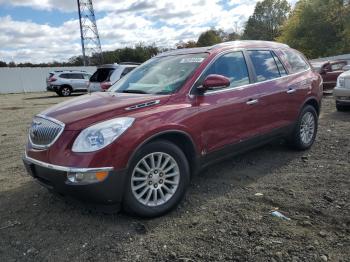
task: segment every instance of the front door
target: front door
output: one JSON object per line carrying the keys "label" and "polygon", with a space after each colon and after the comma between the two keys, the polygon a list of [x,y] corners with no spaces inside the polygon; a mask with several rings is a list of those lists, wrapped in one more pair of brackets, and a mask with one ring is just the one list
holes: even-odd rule
{"label": "front door", "polygon": [[213,62],[202,76],[195,86],[201,84],[207,75],[214,74],[222,75],[230,79],[230,86],[225,88],[207,91],[203,94],[196,96],[197,102],[199,109],[199,119],[201,127],[201,135],[205,153],[209,153],[223,148],[224,146],[238,143],[258,134],[259,124],[259,98],[257,85],[250,85],[250,79],[245,58],[243,52],[239,51],[233,52],[233,51],[222,55]]}

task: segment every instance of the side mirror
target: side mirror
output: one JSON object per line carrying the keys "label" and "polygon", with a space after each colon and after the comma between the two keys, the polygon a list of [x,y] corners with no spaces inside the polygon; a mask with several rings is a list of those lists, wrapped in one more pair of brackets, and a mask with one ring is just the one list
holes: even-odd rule
{"label": "side mirror", "polygon": [[197,88],[202,91],[219,89],[222,88],[230,86],[230,81],[227,77],[220,75],[214,74],[210,74],[212,75],[208,75],[204,80],[202,85]]}

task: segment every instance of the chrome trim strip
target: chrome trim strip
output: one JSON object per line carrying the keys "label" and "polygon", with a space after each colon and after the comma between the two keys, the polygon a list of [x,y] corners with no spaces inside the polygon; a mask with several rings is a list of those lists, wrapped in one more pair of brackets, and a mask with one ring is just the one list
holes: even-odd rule
{"label": "chrome trim strip", "polygon": [[143,108],[159,104],[160,102],[160,100],[157,100],[153,101],[142,103],[135,105],[125,108],[125,110],[129,111],[131,110],[140,109],[138,108]]}
{"label": "chrome trim strip", "polygon": [[[245,85],[234,87],[228,88],[224,88],[220,90],[212,91],[213,92],[204,93],[204,96],[224,92],[235,90],[239,90],[244,89],[257,84],[265,83],[293,76],[307,72],[311,70],[311,68],[307,62],[306,64],[308,65],[308,69],[307,69],[303,71],[291,74],[288,74],[284,76],[259,82],[250,83]],[[202,76],[204,73],[221,55],[232,52],[242,52],[252,50],[254,49],[242,48],[238,48],[240,49],[233,49],[225,50],[216,55],[204,69],[194,82],[190,89],[187,96],[191,97],[192,96],[191,92],[197,82]],[[273,51],[273,49],[261,48],[258,50],[264,50]]]}
{"label": "chrome trim strip", "polygon": [[32,141],[30,137],[30,131],[28,134],[29,141],[33,148],[43,150],[47,149],[56,142],[63,132],[65,128],[65,124],[62,122],[58,120],[47,116],[42,114],[39,114],[33,117],[37,117],[45,119],[55,123],[61,126],[62,128],[61,130],[56,137],[50,144],[46,145],[37,145],[34,143]]}
{"label": "chrome trim strip", "polygon": [[107,171],[111,171],[115,168],[111,167],[107,167],[93,168],[84,168],[68,167],[60,166],[43,162],[29,157],[27,155],[25,151],[25,153],[24,160],[40,166],[45,168],[52,169],[57,171],[61,171],[69,173],[79,173],[94,172]]}

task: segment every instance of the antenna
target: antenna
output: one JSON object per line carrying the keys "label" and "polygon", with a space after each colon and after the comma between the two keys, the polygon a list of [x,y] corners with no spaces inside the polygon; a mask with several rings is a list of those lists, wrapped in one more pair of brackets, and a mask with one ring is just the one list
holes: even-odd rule
{"label": "antenna", "polygon": [[83,58],[84,66],[90,65],[93,61],[94,62],[99,65],[102,64],[103,59],[102,54],[102,50],[96,22],[92,0],[77,0],[79,15],[81,39]]}

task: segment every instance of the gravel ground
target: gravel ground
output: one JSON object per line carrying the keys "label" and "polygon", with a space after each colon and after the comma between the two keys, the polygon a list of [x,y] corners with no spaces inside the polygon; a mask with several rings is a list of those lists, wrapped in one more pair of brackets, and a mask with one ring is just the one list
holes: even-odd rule
{"label": "gravel ground", "polygon": [[[185,200],[173,212],[160,218],[145,220],[122,214],[109,215],[98,213],[52,195],[26,175],[21,159],[26,139],[27,129],[33,115],[54,104],[67,99],[44,93],[30,94],[0,95],[0,261],[7,261],[350,261],[350,112],[336,112],[332,97],[324,98],[317,141],[311,150],[304,152],[292,151],[279,141],[213,166],[193,178]],[[288,221],[270,215],[271,210],[278,210],[292,220]]]}

